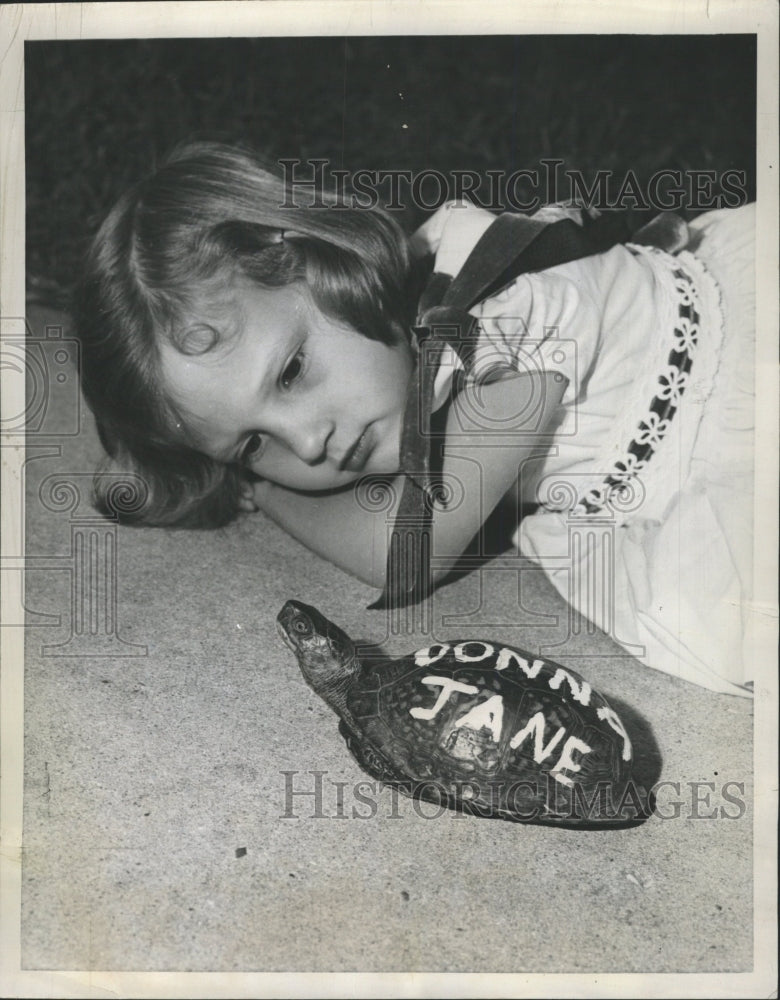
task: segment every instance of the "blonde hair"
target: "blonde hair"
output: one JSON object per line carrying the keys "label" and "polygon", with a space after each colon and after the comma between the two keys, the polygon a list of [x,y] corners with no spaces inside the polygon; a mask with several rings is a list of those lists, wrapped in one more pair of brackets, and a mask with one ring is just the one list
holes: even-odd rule
{"label": "blonde hair", "polygon": [[121,197],[99,229],[89,253],[75,303],[76,331],[81,343],[81,378],[84,395],[95,415],[102,443],[118,468],[141,475],[146,483],[146,501],[135,510],[120,512],[111,507],[105,476],[96,476],[95,502],[101,510],[128,522],[163,525],[213,526],[225,523],[237,513],[242,470],[220,464],[198,452],[187,435],[186,422],[167,396],[160,374],[160,338],[167,337],[182,353],[202,353],[221,339],[220,310],[238,281],[249,281],[267,289],[303,281],[318,308],[369,338],[391,343],[404,336],[411,317],[409,252],[404,234],[392,218],[381,211],[346,207],[323,194],[324,208],[294,206],[281,178],[253,153],[234,147],[199,142],[177,149],[160,168]]}

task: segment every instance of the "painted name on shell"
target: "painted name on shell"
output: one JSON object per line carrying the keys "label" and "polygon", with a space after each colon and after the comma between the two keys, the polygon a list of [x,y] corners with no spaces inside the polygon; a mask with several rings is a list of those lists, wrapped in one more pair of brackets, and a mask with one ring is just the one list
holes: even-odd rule
{"label": "painted name on shell", "polygon": [[[554,779],[567,786],[574,785],[570,775],[581,770],[580,760],[593,748],[577,737],[565,733],[563,726],[548,734],[548,724],[543,712],[539,711],[510,737],[510,748],[516,749],[528,741],[531,746],[534,763],[541,764],[558,752],[558,757],[550,772]],[[485,693],[485,700],[473,706],[454,723],[456,728],[464,727],[477,731],[487,729],[493,742],[500,743],[503,726],[504,709],[502,696],[444,676],[431,674],[422,678],[423,685],[439,689],[434,703],[429,707],[416,706],[410,709],[410,714],[418,720],[429,721],[435,719],[454,694],[477,695]],[[416,666],[431,666],[451,652],[457,663],[473,664],[495,656],[495,670],[500,671],[511,669],[530,679],[536,678],[545,664],[541,659],[529,660],[511,648],[501,647],[497,651],[493,645],[479,641],[468,641],[455,645],[437,644],[417,652],[414,657]],[[564,696],[566,691],[572,700],[585,707],[591,706],[594,693],[589,684],[556,665],[555,671],[546,680],[549,687]],[[632,755],[630,740],[618,715],[607,704],[593,705],[597,716],[622,738],[622,760],[630,762]]]}

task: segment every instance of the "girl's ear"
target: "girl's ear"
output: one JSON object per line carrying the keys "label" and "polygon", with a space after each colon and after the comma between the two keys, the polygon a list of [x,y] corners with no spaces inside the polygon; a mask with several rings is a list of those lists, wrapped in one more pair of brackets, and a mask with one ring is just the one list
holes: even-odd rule
{"label": "girl's ear", "polygon": [[175,331],[173,335],[174,344],[180,353],[187,356],[198,356],[209,352],[220,340],[219,330],[209,324],[199,323],[180,331]]}

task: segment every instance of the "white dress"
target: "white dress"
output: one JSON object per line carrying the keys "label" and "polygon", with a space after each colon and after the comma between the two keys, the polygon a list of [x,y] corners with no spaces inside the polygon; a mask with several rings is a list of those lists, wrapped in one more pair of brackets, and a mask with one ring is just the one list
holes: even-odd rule
{"label": "white dress", "polygon": [[[754,205],[740,209],[711,212],[692,222],[691,250],[672,256],[652,248],[630,245],[519,278],[471,311],[480,320],[475,369],[507,365],[516,371],[533,369],[563,373],[568,383],[538,458],[525,462],[520,470],[521,496],[535,511],[522,519],[515,537],[522,553],[540,564],[558,591],[573,606],[649,666],[720,692],[748,695],[752,675],[743,656],[744,614],[752,595],[754,256]],[[454,275],[493,217],[475,206],[444,206],[413,238],[417,248],[436,251],[436,269]],[[440,371],[437,389],[443,393],[456,360],[450,355]]]}

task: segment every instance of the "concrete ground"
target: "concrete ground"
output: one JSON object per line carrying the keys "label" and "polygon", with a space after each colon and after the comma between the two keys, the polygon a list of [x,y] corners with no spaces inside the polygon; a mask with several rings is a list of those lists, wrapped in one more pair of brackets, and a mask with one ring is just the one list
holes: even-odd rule
{"label": "concrete ground", "polygon": [[[634,739],[639,779],[660,782],[657,814],[637,828],[597,832],[555,829],[443,814],[382,790],[366,806],[351,791],[363,776],[345,748],[330,710],[310,691],[275,631],[275,615],[289,596],[315,605],[351,633],[400,654],[430,642],[420,611],[393,626],[384,612],[366,610],[376,593],[311,554],[258,514],[211,533],[121,528],[96,520],[89,506],[89,478],[99,452],[91,419],[79,407],[70,363],[55,351],[70,349],[65,328],[61,346],[41,342],[51,357],[44,421],[30,439],[26,469],[28,574],[27,581],[22,967],[27,969],[347,972],[739,972],[752,968],[752,702],[710,693],[644,667],[599,632],[570,635],[568,609],[534,567],[508,554],[440,589],[426,608],[434,637],[488,637],[549,655],[583,674],[621,713]],[[31,321],[36,338],[58,317],[38,311]]]}

